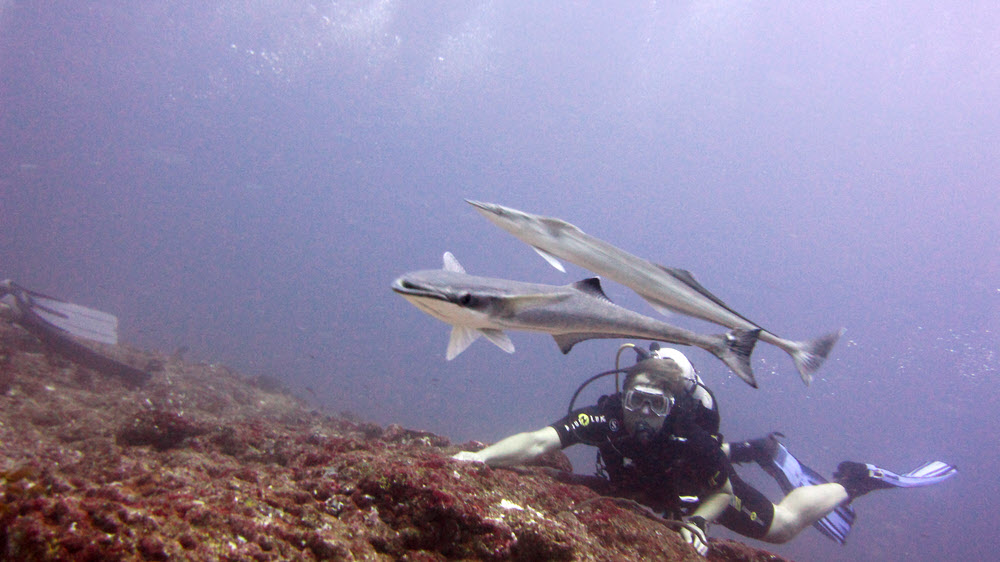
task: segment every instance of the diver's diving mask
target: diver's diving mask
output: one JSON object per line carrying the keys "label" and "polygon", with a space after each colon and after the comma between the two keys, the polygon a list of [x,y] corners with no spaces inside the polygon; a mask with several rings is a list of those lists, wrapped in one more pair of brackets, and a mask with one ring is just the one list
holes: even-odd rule
{"label": "diver's diving mask", "polygon": [[625,393],[623,401],[623,407],[627,410],[633,412],[640,412],[644,406],[648,406],[649,410],[654,414],[661,417],[667,416],[674,402],[673,396],[665,393],[661,390],[653,387],[637,385]]}

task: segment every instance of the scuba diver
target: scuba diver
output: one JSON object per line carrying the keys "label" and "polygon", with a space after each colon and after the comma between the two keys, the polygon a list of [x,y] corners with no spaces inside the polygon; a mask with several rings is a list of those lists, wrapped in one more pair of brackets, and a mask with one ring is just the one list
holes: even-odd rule
{"label": "scuba diver", "polygon": [[[725,443],[719,431],[720,418],[716,400],[682,352],[652,344],[651,353],[628,343],[619,349],[619,355],[628,346],[638,353],[637,363],[628,369],[617,369],[593,376],[578,389],[564,418],[542,429],[516,434],[476,452],[462,451],[451,457],[455,460],[481,462],[493,467],[522,464],[544,454],[580,443],[598,447],[597,477],[581,477],[600,492],[627,497],[681,522],[680,534],[700,555],[708,555],[707,524],[715,522],[745,536],[771,543],[785,543],[811,524],[833,540],[843,543],[855,516],[849,503],[872,490],[926,485],[943,481],[957,472],[954,466],[935,461],[902,476],[867,463],[841,462],[830,483],[794,458],[778,440],[779,434],[740,443]],[[780,484],[786,496],[775,505],[760,492],[740,479],[731,463],[757,462]],[[576,397],[587,384],[610,374],[625,375],[621,391],[601,397],[594,406],[573,410]]]}
{"label": "scuba diver", "polygon": [[150,378],[150,374],[101,354],[72,339],[76,337],[111,345],[117,345],[117,318],[113,315],[41,294],[22,287],[9,280],[0,281],[0,318],[16,323],[43,342],[49,348],[79,365],[90,368],[108,375],[118,377],[131,386],[140,386]]}

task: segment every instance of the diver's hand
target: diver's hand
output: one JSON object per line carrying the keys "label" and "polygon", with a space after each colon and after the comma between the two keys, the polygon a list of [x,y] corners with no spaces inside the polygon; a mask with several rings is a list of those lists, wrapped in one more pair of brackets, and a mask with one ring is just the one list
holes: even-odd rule
{"label": "diver's hand", "polygon": [[706,521],[703,517],[697,516],[686,519],[687,525],[681,527],[680,532],[683,539],[688,543],[702,556],[707,556],[709,550],[705,528],[706,528]]}
{"label": "diver's hand", "polygon": [[485,462],[477,452],[469,451],[460,451],[451,457],[453,460],[465,462],[476,462],[483,463]]}

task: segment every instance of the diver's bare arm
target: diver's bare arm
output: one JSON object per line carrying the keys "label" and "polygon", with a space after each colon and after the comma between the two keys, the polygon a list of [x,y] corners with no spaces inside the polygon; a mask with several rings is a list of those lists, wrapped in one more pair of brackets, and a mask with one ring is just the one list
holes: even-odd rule
{"label": "diver's bare arm", "polygon": [[544,454],[560,448],[561,444],[558,434],[554,428],[546,427],[535,431],[519,433],[503,439],[477,452],[462,451],[452,457],[457,460],[483,462],[490,466],[508,466],[524,463]]}
{"label": "diver's bare arm", "polygon": [[713,522],[725,510],[731,499],[733,493],[731,482],[727,479],[726,483],[719,489],[706,497],[701,501],[698,507],[691,515],[704,517],[706,521]]}
{"label": "diver's bare arm", "polygon": [[729,503],[733,493],[731,483],[728,478],[724,485],[701,500],[700,505],[690,517],[686,519],[688,524],[680,528],[679,532],[684,541],[691,545],[701,556],[707,556],[709,548],[705,524],[696,520],[696,516],[701,518],[710,523],[723,512]]}

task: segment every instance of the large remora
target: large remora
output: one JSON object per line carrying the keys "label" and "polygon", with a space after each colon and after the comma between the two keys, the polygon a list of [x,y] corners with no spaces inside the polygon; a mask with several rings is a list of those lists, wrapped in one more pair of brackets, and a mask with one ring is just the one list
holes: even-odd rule
{"label": "large remora", "polygon": [[466,200],[484,216],[495,224],[531,246],[554,267],[564,270],[557,258],[563,259],[631,288],[660,312],[674,311],[731,328],[748,329],[761,329],[760,340],[777,346],[791,355],[803,381],[807,384],[811,381],[812,375],[823,363],[841,334],[842,330],[808,341],[791,341],[766,330],[734,310],[698,283],[689,271],[659,265],[631,254],[584,232],[575,226],[558,218],[535,215],[500,205]]}
{"label": "large remora", "polygon": [[737,329],[724,334],[704,335],[680,328],[615,305],[605,295],[597,278],[586,279],[570,285],[555,286],[468,275],[451,253],[444,253],[444,269],[419,271],[406,274],[394,281],[391,288],[424,312],[453,326],[446,356],[450,361],[480,336],[484,336],[506,352],[514,352],[514,346],[503,330],[516,330],[542,332],[552,335],[562,352],[567,353],[578,342],[590,339],[615,338],[635,338],[701,347],[715,355],[752,387],[756,385],[749,358],[757,339],[758,329]]}

